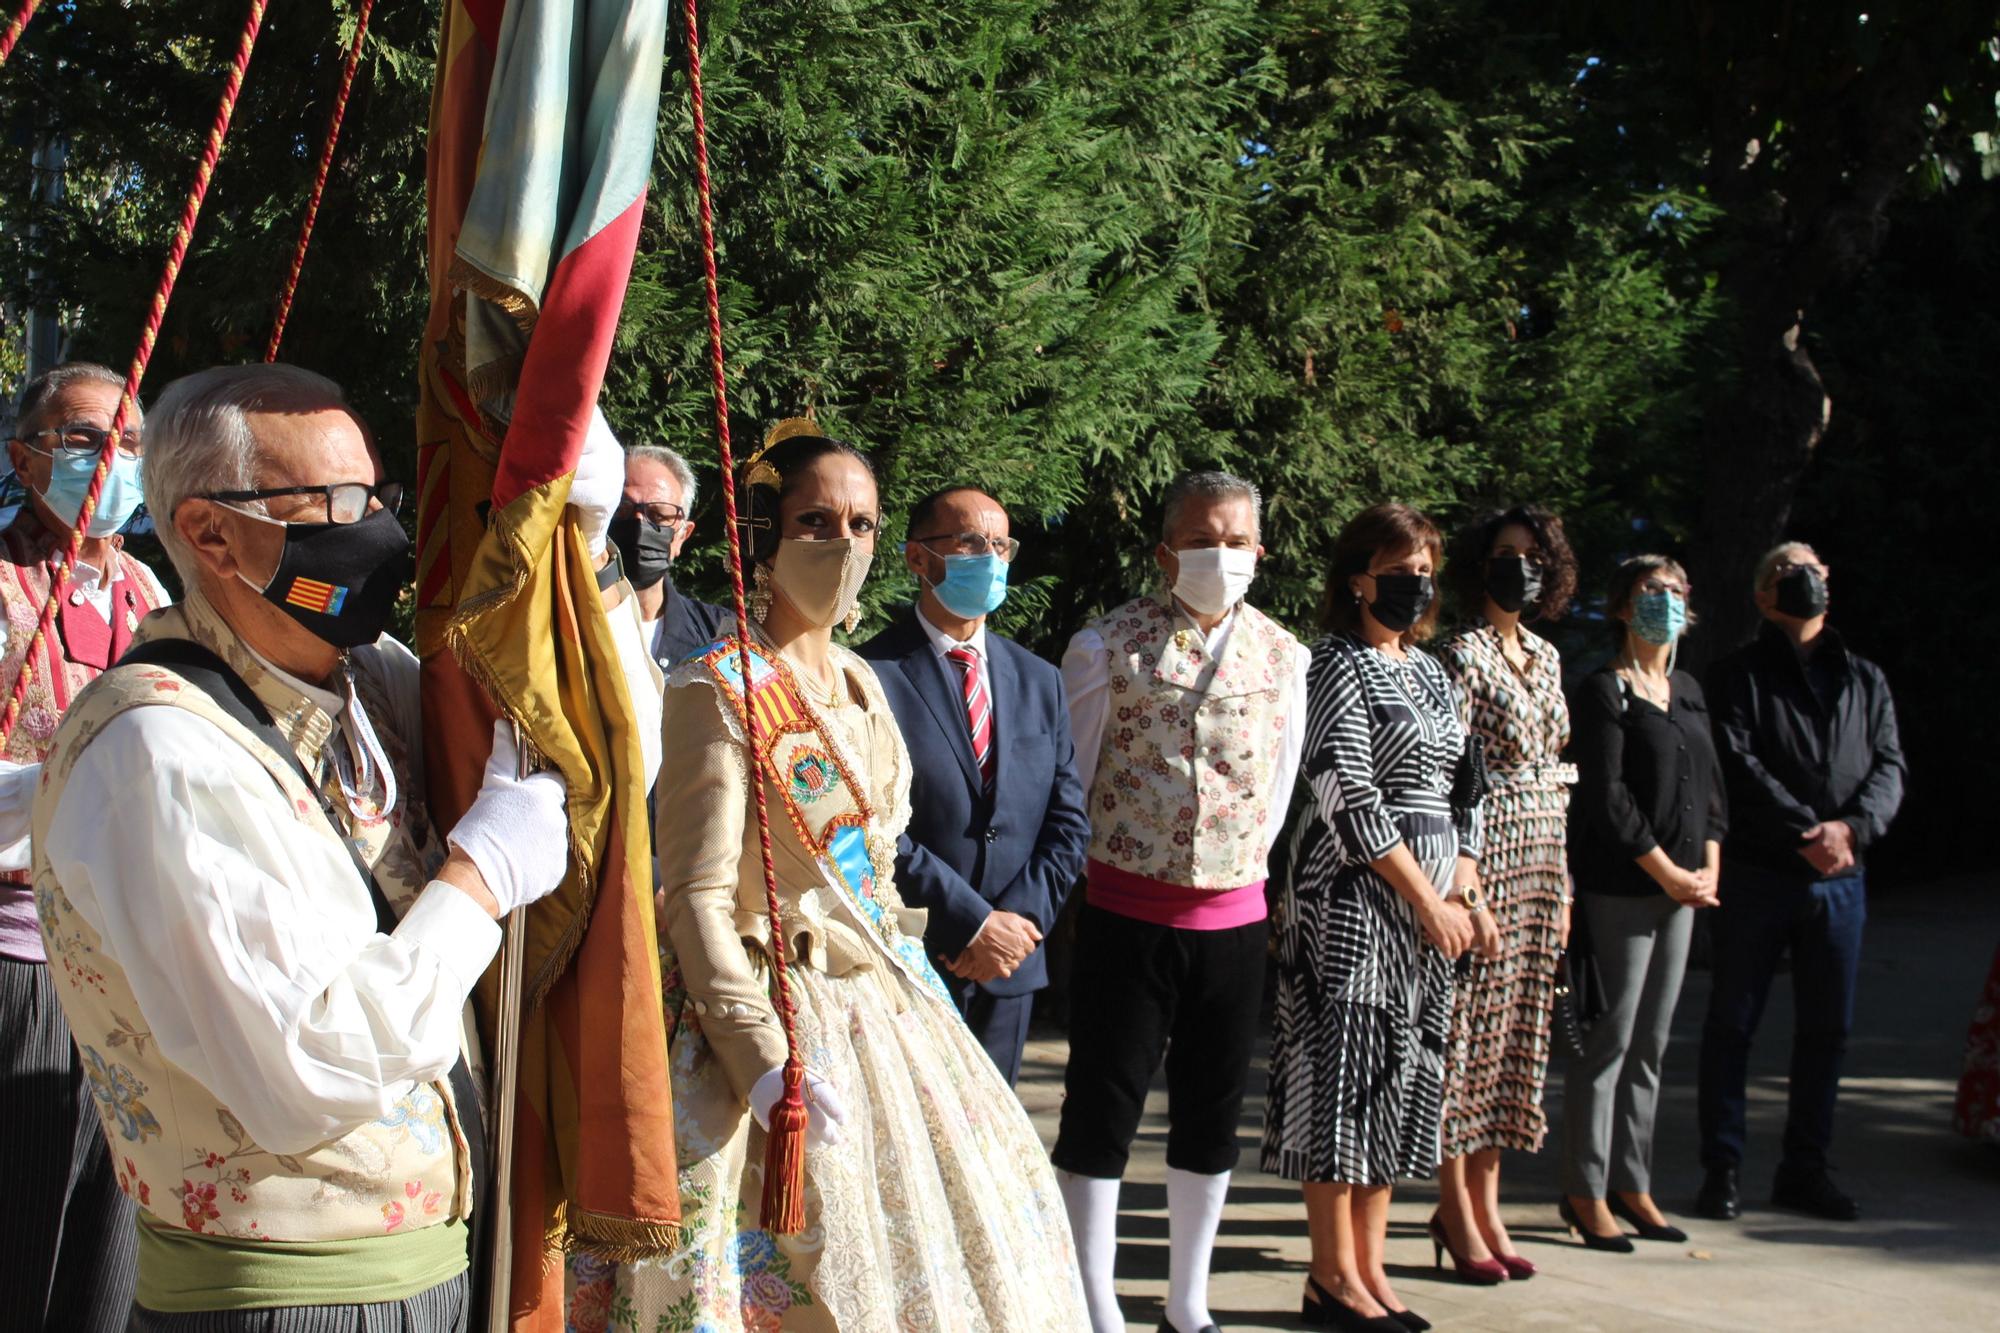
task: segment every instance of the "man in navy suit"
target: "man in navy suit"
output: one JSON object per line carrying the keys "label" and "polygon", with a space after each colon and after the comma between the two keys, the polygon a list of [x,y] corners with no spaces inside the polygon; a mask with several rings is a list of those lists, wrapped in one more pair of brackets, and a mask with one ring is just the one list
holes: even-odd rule
{"label": "man in navy suit", "polygon": [[1018,1077],[1035,992],[1048,984],[1045,952],[1038,947],[1084,865],[1090,835],[1060,672],[1051,664],[985,628],[985,617],[1004,600],[1009,565],[1018,549],[1004,507],[977,488],[956,486],[929,495],[912,510],[904,559],[923,587],[918,603],[859,650],[874,666],[912,757],[912,820],[897,849],[896,880],[905,903],[929,910],[926,945],[947,971],[955,998],[969,1025],[1011,1085]]}

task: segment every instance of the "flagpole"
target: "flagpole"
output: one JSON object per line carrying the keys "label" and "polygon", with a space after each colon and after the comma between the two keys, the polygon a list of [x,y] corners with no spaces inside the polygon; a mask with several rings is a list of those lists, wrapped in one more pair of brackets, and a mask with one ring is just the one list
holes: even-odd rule
{"label": "flagpole", "polygon": [[[525,950],[525,908],[518,907],[509,913],[504,925],[492,1092],[495,1120],[491,1143],[491,1231],[493,1239],[489,1277],[488,1333],[509,1333],[511,1322],[511,1278],[513,1254],[511,1172],[515,1142]],[[530,771],[529,757],[519,723],[513,723],[520,777],[524,781]]]}

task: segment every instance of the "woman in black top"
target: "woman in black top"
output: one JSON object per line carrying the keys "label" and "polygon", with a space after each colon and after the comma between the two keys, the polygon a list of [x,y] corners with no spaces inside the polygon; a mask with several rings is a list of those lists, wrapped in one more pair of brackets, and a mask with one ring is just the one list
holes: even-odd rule
{"label": "woman in black top", "polygon": [[1564,1217],[1591,1248],[1628,1252],[1632,1246],[1613,1218],[1630,1221],[1643,1239],[1684,1240],[1685,1235],[1667,1223],[1649,1192],[1651,1147],[1661,1065],[1684,970],[1694,909],[1715,906],[1720,847],[1726,820],[1721,772],[1700,687],[1692,676],[1671,668],[1679,636],[1689,623],[1687,575],[1671,558],[1648,555],[1624,561],[1613,582],[1606,613],[1619,625],[1619,650],[1613,662],[1586,678],[1572,691],[1573,750],[1579,773],[1571,814],[1571,864],[1579,892],[1578,911],[1604,986],[1606,1007],[1567,1073],[1564,1115]]}

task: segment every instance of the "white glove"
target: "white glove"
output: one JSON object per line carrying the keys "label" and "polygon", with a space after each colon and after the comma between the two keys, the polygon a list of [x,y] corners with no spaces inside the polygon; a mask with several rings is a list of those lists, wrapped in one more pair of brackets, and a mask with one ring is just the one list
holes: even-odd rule
{"label": "white glove", "polygon": [[560,885],[568,865],[566,783],[558,772],[538,771],[523,779],[517,777],[519,758],[511,723],[504,719],[495,723],[492,748],[479,793],[449,835],[449,843],[472,859],[503,915],[549,895]]}
{"label": "white glove", "polygon": [[602,557],[606,549],[609,523],[622,500],[625,481],[625,453],[600,408],[594,407],[585,442],[573,475],[568,504],[577,511],[577,519],[593,557]]}
{"label": "white glove", "polygon": [[30,836],[34,797],[41,773],[41,764],[22,764],[0,759],[0,872],[30,869]]}
{"label": "white glove", "polygon": [[[845,1120],[845,1111],[831,1083],[807,1069],[803,1088],[808,1110],[807,1143],[814,1145],[833,1145],[841,1142],[841,1128]],[[749,1096],[750,1108],[759,1125],[768,1132],[770,1125],[770,1112],[784,1093],[782,1065],[763,1074],[753,1086]]]}

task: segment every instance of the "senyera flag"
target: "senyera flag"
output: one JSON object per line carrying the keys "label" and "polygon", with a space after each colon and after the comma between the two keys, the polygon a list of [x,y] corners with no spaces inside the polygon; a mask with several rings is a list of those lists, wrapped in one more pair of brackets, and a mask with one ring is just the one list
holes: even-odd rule
{"label": "senyera flag", "polygon": [[[573,869],[560,892],[529,910],[518,1130],[511,1191],[514,1209],[511,1309],[517,1330],[562,1329],[562,1270],[552,1253],[565,1245],[625,1261],[666,1252],[678,1228],[678,1201],[640,740],[586,546],[564,506],[605,370],[632,263],[653,152],[667,15],[661,0],[446,0],[428,140],[430,312],[420,359],[417,636],[424,667],[425,739],[431,803],[440,827],[449,828],[479,786],[496,711],[520,723],[533,750],[568,779]],[[490,1042],[495,979],[489,975],[481,996]]]}

